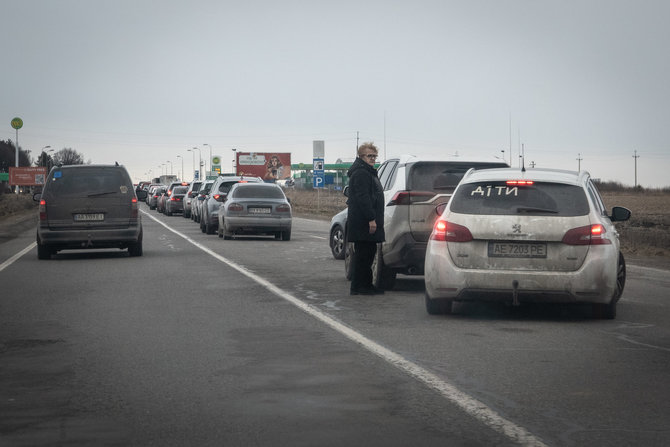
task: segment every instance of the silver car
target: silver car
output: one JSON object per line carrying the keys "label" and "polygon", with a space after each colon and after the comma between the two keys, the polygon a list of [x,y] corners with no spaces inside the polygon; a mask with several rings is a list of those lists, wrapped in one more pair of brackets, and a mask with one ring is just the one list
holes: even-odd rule
{"label": "silver car", "polygon": [[260,177],[236,176],[219,176],[215,181],[211,189],[205,198],[201,205],[200,214],[200,228],[203,233],[210,234],[215,234],[218,228],[218,216],[219,208],[231,187],[238,182],[263,182]]}
{"label": "silver car", "polygon": [[37,231],[37,250],[39,259],[48,259],[59,250],[109,248],[128,249],[130,256],[141,256],[143,252],[142,247],[142,228],[137,199],[130,176],[124,166],[114,165],[74,165],[53,167],[46,181],[42,194],[34,194],[34,200],[39,201],[39,221]]}
{"label": "silver car", "polygon": [[292,217],[291,206],[281,187],[273,183],[237,183],[232,186],[218,212],[218,236],[230,240],[234,235],[251,234],[273,235],[277,239],[287,241],[291,239]]}
{"label": "silver car", "polygon": [[619,237],[613,222],[628,220],[631,214],[626,208],[614,207],[609,215],[597,190],[588,173],[545,169],[509,169],[471,170],[465,175],[434,227],[427,246],[425,264],[426,307],[429,314],[452,313],[452,301],[476,301],[481,300],[507,302],[517,305],[525,302],[592,303],[595,316],[610,318],[616,317],[616,305],[623,293],[626,276],[625,262],[620,250]]}
{"label": "silver car", "polygon": [[[493,161],[461,160],[444,160],[424,159],[409,155],[404,155],[384,162],[378,169],[379,178],[384,190],[384,225],[386,240],[378,245],[372,268],[374,286],[383,289],[393,289],[397,274],[420,275],[424,274],[424,262],[427,243],[435,221],[439,217],[438,208],[447,203],[457,185],[465,173],[472,168],[508,167],[505,163]],[[342,252],[332,249],[339,247],[340,241],[346,240],[346,210],[331,221],[330,243],[331,251],[336,258]],[[351,276],[351,255],[354,243],[347,243],[344,254],[345,264],[345,275],[349,280]],[[337,231],[337,227],[345,229],[344,235]]]}

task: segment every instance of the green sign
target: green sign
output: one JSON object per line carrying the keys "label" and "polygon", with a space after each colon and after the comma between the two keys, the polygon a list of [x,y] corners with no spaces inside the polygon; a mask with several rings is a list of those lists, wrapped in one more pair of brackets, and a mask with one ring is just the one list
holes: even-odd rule
{"label": "green sign", "polygon": [[220,165],[221,161],[220,157],[218,156],[213,156],[211,160],[212,165]]}
{"label": "green sign", "polygon": [[21,128],[22,128],[23,124],[22,118],[16,117],[12,119],[11,124],[12,127],[17,130]]}

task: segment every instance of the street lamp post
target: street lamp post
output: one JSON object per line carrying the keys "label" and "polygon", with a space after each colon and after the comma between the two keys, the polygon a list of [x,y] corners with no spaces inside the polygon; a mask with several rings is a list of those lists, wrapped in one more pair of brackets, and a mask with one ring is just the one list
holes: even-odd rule
{"label": "street lamp post", "polygon": [[187,151],[192,153],[192,159],[193,177],[192,176],[194,182],[196,180],[195,175],[195,152],[191,149],[187,149]]}
{"label": "street lamp post", "polygon": [[[172,163],[170,160],[167,160],[166,163],[170,163],[170,175],[172,175],[173,174]],[[167,173],[167,167],[166,169],[166,175]]]}
{"label": "street lamp post", "polygon": [[212,170],[212,146],[206,143],[202,145],[205,146],[209,146],[209,171],[211,174]]}
{"label": "street lamp post", "polygon": [[193,147],[194,150],[198,150],[199,155],[198,174],[198,180],[201,180],[202,178],[202,171],[201,173],[202,168],[201,151],[198,147]]}
{"label": "street lamp post", "polygon": [[184,166],[183,157],[180,155],[176,155],[177,158],[181,158],[182,170],[181,168],[180,181],[184,175]]}

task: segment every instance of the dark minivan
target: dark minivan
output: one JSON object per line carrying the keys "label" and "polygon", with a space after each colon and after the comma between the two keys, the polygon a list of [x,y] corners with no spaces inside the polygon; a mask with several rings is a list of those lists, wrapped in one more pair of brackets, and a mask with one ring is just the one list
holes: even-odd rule
{"label": "dark minivan", "polygon": [[37,232],[38,259],[48,259],[59,250],[70,249],[86,249],[111,248],[128,249],[130,256],[142,256],[142,227],[137,200],[131,179],[125,167],[118,165],[73,165],[53,167],[49,174],[42,193],[34,195],[34,200],[39,201],[39,220]]}

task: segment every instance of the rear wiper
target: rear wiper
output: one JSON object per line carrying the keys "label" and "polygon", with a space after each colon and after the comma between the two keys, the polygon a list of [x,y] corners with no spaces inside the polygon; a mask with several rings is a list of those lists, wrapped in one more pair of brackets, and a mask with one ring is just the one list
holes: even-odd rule
{"label": "rear wiper", "polygon": [[107,192],[92,193],[87,196],[90,197],[105,195],[114,194],[117,192],[115,191],[109,191]]}
{"label": "rear wiper", "polygon": [[557,210],[541,208],[533,207],[517,207],[516,212],[517,210],[517,213],[527,212],[548,213],[553,214],[557,214],[558,212]]}

